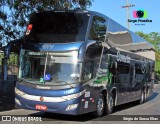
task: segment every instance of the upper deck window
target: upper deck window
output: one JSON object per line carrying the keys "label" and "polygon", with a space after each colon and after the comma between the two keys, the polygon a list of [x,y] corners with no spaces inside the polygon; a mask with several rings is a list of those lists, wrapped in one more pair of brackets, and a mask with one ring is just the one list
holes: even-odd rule
{"label": "upper deck window", "polygon": [[94,16],[92,20],[92,22],[90,32],[89,39],[91,40],[102,41],[103,42],[105,38],[106,32],[106,20],[103,18],[99,16]]}
{"label": "upper deck window", "polygon": [[30,24],[32,24],[32,30],[29,35],[30,35],[32,40],[33,38],[35,42],[46,43],[62,43],[69,42],[84,41],[86,35],[89,18],[90,17],[88,13],[84,13],[68,12],[42,12],[44,13],[39,13],[32,16],[30,20]]}

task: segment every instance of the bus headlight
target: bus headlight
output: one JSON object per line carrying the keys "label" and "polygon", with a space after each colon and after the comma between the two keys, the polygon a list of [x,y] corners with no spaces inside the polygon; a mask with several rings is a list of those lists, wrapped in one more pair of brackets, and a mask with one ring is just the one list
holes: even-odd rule
{"label": "bus headlight", "polygon": [[26,95],[25,94],[25,93],[16,88],[15,89],[15,93],[20,96]]}
{"label": "bus headlight", "polygon": [[83,90],[83,91],[75,94],[64,96],[60,97],[63,99],[67,100],[71,100],[79,97],[83,95],[86,91],[87,90]]}
{"label": "bus headlight", "polygon": [[72,105],[68,105],[66,109],[66,111],[73,110],[77,108],[78,104],[70,104]]}

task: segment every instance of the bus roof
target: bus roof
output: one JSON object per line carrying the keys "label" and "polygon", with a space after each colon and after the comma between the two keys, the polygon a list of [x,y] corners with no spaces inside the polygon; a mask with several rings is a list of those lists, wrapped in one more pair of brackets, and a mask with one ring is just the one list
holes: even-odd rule
{"label": "bus roof", "polygon": [[[116,39],[120,40],[119,38],[123,36],[122,35],[124,35],[123,33],[127,32],[129,33],[131,37],[130,38],[132,39],[128,39],[128,36],[126,36],[124,37],[126,38],[124,42],[124,38],[122,43],[122,41],[118,43],[122,45],[123,44],[127,44],[131,45],[132,42],[134,46],[135,46],[139,46],[137,45],[142,43],[144,46],[143,45],[142,49],[146,49],[144,48],[146,47],[148,50],[150,46],[150,49],[154,49],[154,46],[149,42],[144,39],[135,33],[130,30],[129,30],[115,21],[109,17],[103,14],[98,12],[85,10],[77,9],[78,10],[74,10],[58,11],[47,11],[50,12],[65,12],[69,13],[67,12],[72,13],[88,13],[93,16],[93,15],[97,15],[102,16],[106,18],[110,21],[111,21],[115,24],[122,28],[124,31],[120,32],[122,31],[116,32],[112,32],[108,31],[108,33],[113,34],[118,34],[120,35],[121,33],[121,36],[118,38]],[[128,40],[128,42],[125,42],[126,41]],[[143,44],[146,43],[146,45]],[[111,26],[113,25],[108,25]],[[110,24],[109,22],[108,24]],[[115,35],[114,36],[115,38]],[[135,42],[135,45],[134,44]]]}

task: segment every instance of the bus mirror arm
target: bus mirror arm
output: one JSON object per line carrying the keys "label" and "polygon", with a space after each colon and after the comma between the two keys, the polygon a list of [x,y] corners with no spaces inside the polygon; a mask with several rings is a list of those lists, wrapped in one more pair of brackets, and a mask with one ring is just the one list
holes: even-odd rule
{"label": "bus mirror arm", "polygon": [[105,41],[107,44],[108,40],[108,34],[105,38]]}

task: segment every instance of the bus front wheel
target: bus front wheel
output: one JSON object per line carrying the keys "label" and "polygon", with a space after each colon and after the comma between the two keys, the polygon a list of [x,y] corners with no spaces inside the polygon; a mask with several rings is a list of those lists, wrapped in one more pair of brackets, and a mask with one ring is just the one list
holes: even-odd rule
{"label": "bus front wheel", "polygon": [[101,94],[100,94],[98,99],[97,102],[96,106],[96,110],[93,114],[95,115],[93,116],[99,117],[103,115],[104,109],[104,102],[105,104],[104,100],[104,96]]}

